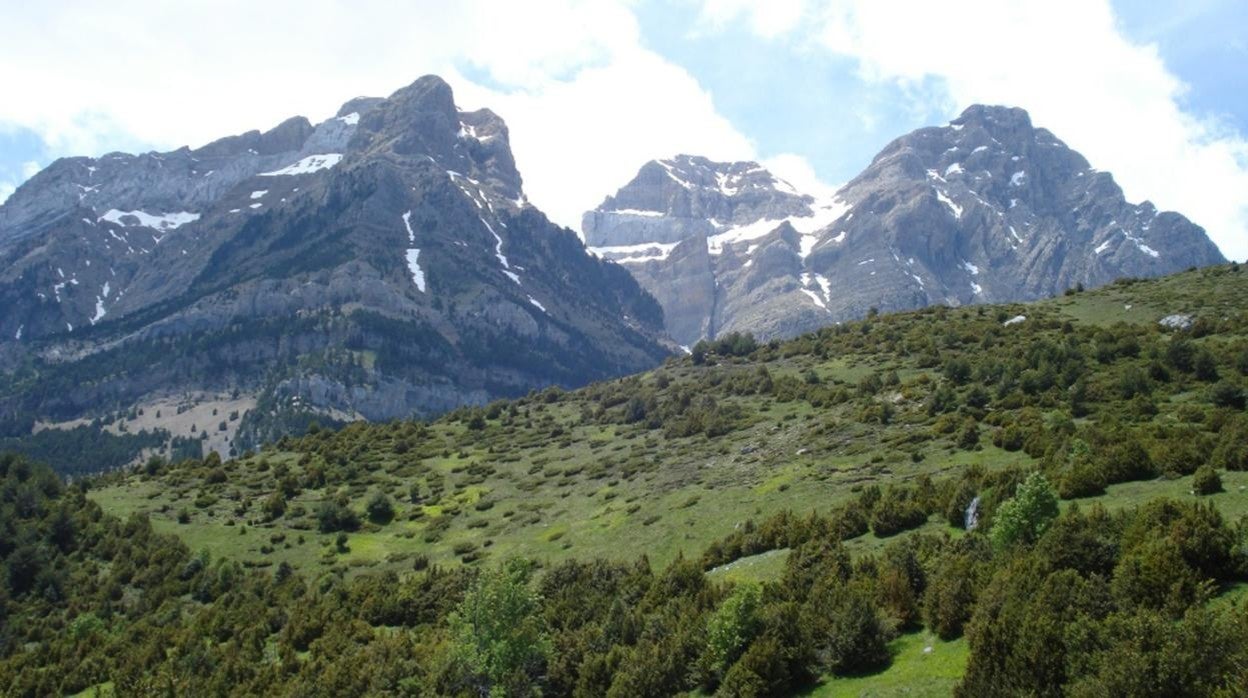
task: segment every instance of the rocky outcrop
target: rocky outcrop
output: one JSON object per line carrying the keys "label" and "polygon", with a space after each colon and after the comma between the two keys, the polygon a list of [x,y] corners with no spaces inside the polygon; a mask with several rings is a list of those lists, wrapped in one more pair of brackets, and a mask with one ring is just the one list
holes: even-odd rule
{"label": "rocky outcrop", "polygon": [[[1098,171],[1046,129],[1033,127],[1026,112],[1017,108],[973,106],[947,126],[921,129],[891,142],[863,172],[824,203],[799,195],[753,163],[714,163],[688,156],[645,164],[636,178],[583,219],[586,243],[599,255],[621,262],[660,301],[669,317],[668,330],[682,345],[729,331],[750,331],[765,338],[789,336],[828,324],[864,316],[870,309],[901,310],[929,305],[1029,300],[1054,295],[1074,285],[1097,286],[1125,276],[1155,276],[1225,261],[1203,230],[1178,213],[1158,211],[1151,203],[1129,204],[1110,174]],[[688,292],[689,284],[704,290],[708,275],[716,280],[714,302]],[[723,186],[732,173],[750,173],[749,186]],[[703,244],[708,248],[706,257],[691,254],[686,247]]]}
{"label": "rocky outcrop", "polygon": [[573,386],[654,366],[673,349],[661,335],[662,311],[623,268],[588,255],[573,232],[557,227],[526,201],[504,121],[490,111],[460,112],[446,82],[427,76],[385,98],[357,98],[344,105],[337,116],[314,126],[300,116],[269,130],[224,138],[196,150],[59,160],[22,186],[0,209],[0,300],[9,310],[0,317],[0,342],[7,365],[33,362],[42,375],[40,386],[12,382],[0,387],[0,418],[23,414],[66,418],[137,403],[153,393],[219,388],[269,394],[278,402],[379,419],[431,414],[555,384]]}

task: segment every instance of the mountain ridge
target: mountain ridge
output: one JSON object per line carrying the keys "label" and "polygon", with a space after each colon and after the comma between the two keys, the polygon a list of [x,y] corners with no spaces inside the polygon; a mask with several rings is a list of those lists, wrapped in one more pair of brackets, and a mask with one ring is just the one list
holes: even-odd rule
{"label": "mountain ridge", "polygon": [[[1015,107],[972,105],[946,126],[924,127],[893,140],[876,155],[868,167],[824,202],[808,197],[807,207],[744,207],[750,214],[723,221],[715,215],[735,193],[704,176],[679,178],[680,165],[693,162],[714,173],[762,170],[776,185],[749,194],[754,202],[800,194],[753,162],[717,163],[689,155],[645,164],[634,179],[584,217],[585,240],[598,254],[624,264],[664,307],[672,336],[684,345],[725,332],[750,331],[764,338],[789,336],[827,324],[865,316],[870,309],[901,310],[937,303],[947,305],[1041,299],[1077,285],[1098,286],[1124,276],[1154,276],[1225,261],[1203,230],[1179,214],[1159,211],[1149,202],[1130,205],[1109,173],[1098,171],[1046,129],[1034,127],[1027,112]],[[709,254],[702,258],[687,249],[704,241]]]}
{"label": "mountain ridge", "polygon": [[[429,75],[383,99],[358,97],[344,104],[338,115],[314,126],[299,116],[268,130],[223,138],[195,150],[60,160],[22,186],[0,210],[0,298],[14,310],[0,319],[0,349],[8,366],[38,375],[45,387],[82,382],[83,389],[54,392],[15,378],[0,386],[5,416],[19,430],[33,419],[70,419],[100,410],[125,409],[159,394],[243,390],[311,418],[318,412],[386,419],[439,412],[555,384],[569,387],[655,365],[674,349],[661,335],[661,311],[625,271],[586,254],[574,232],[558,228],[527,201],[503,120],[489,110],[460,111],[448,83]],[[251,417],[240,421],[249,434],[277,436]]]}

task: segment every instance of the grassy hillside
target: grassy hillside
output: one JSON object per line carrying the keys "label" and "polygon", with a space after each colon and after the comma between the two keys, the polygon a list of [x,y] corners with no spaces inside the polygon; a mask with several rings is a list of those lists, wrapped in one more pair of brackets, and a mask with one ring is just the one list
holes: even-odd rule
{"label": "grassy hillside", "polygon": [[[495,689],[521,696],[536,687],[551,695],[770,694],[861,695],[998,695],[1066,687],[1085,695],[1211,693],[1248,680],[1248,614],[1242,601],[1248,576],[1243,515],[1248,512],[1248,419],[1243,388],[1248,365],[1248,275],[1232,264],[1153,281],[1130,281],[1030,305],[942,308],[878,317],[759,347],[743,336],[704,345],[654,371],[568,393],[555,389],[422,423],[358,424],[287,439],[235,460],[150,461],[142,470],[94,479],[44,507],[21,503],[58,494],[10,466],[0,503],[13,502],[9,537],[30,548],[10,582],[7,635],[0,633],[0,678],[29,696],[114,685],[124,692],[168,690],[197,693],[468,695]],[[499,667],[487,655],[497,632],[523,650]],[[72,587],[44,587],[50,569],[71,570]],[[65,538],[55,516],[65,516],[94,532]],[[104,621],[102,632],[74,630],[82,613]],[[1164,328],[1159,319],[1190,315],[1186,329]],[[17,653],[20,641],[46,643],[38,653]],[[973,500],[979,517],[973,531],[963,527]],[[143,537],[142,549],[125,544],[123,531]]]}
{"label": "grassy hillside", "polygon": [[[1188,464],[1167,464],[1172,445],[1214,439],[1227,418],[1209,400],[1215,386],[1240,384],[1248,343],[1244,328],[1245,275],[1222,267],[1146,282],[1126,283],[1028,306],[945,308],[882,317],[759,348],[745,356],[715,355],[700,366],[687,357],[649,373],[566,393],[554,389],[514,402],[459,412],[430,424],[358,425],[290,440],[229,463],[173,466],[116,478],[90,495],[110,513],[146,513],[158,530],[178,534],[192,547],[260,566],[286,562],[298,569],[409,569],[417,556],[442,564],[518,555],[551,561],[593,554],[630,560],[643,553],[660,566],[681,553],[692,556],[749,519],[760,520],[780,511],[821,511],[854,498],[867,485],[911,482],[922,476],[940,477],[973,466],[989,470],[1042,465],[1046,451],[1068,436],[1090,442],[1126,434],[1148,448],[1157,474],[1169,467],[1176,479],[1153,478],[1110,488],[1101,498],[1112,507],[1190,491]],[[342,548],[335,532],[319,532],[317,514],[328,502],[341,502],[361,519]],[[1213,355],[1215,376],[1173,367],[1166,355],[1177,339],[1197,358]],[[1248,475],[1225,473],[1226,492],[1212,498],[1232,516],[1248,511],[1240,490]],[[1192,313],[1199,327],[1179,337],[1156,324],[1163,316]],[[380,493],[389,501],[394,515],[369,518],[366,505]],[[1000,442],[1009,430],[1036,437],[1031,446]],[[1141,393],[1123,384],[1143,375]],[[274,500],[283,499],[283,515],[274,516]],[[931,530],[949,529],[933,518]]]}

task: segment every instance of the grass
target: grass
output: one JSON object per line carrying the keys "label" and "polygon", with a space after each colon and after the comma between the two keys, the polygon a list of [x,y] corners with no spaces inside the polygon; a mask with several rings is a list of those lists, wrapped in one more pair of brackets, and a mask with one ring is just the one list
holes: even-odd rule
{"label": "grass", "polygon": [[[942,376],[939,365],[919,363],[920,350],[904,350],[906,341],[935,339],[946,353],[952,345],[977,358],[984,333],[999,334],[998,353],[1035,337],[1059,343],[1069,331],[1063,324],[1106,326],[1124,322],[1153,327],[1159,317],[1176,312],[1237,314],[1248,285],[1222,267],[1142,283],[1125,283],[1029,305],[960,308],[880,317],[874,331],[843,333],[838,352],[803,350],[803,338],[781,347],[764,360],[724,359],[716,366],[693,366],[688,360],[674,361],[652,372],[548,399],[532,397],[491,412],[483,430],[468,429],[467,419],[442,419],[426,425],[396,424],[351,427],[337,436],[293,442],[224,464],[226,483],[209,483],[204,468],[176,467],[154,478],[132,473],[104,481],[88,495],[111,514],[147,514],[158,531],[177,533],[192,549],[262,567],[285,562],[315,575],[324,571],[407,570],[416,555],[449,566],[519,555],[546,562],[599,556],[631,561],[644,554],[658,567],[681,555],[694,556],[750,519],[757,522],[781,510],[825,512],[857,496],[864,487],[955,475],[966,468],[1034,467],[1038,462],[1021,451],[1008,452],[992,445],[992,426],[985,426],[976,449],[957,448],[952,433],[934,433],[927,399]],[[680,436],[619,418],[623,407],[600,396],[616,389],[626,398],[650,390],[664,400],[714,398],[718,412],[738,408],[742,414],[725,434]],[[358,513],[377,490],[395,502],[395,520],[349,533],[345,552],[337,551],[336,535],[317,532],[315,512],[324,500],[343,498]],[[821,404],[728,387],[755,379],[764,368],[772,381],[805,382],[812,373],[829,389],[848,393],[849,399]],[[1190,497],[1190,478],[1114,484],[1104,496],[1079,501],[1115,508],[1134,506],[1156,496]],[[1205,409],[1207,387],[1188,383],[1159,400],[1156,424],[1172,424],[1179,409]],[[1225,473],[1225,492],[1208,498],[1229,517],[1248,514],[1248,473]],[[288,500],[285,516],[269,521],[262,504],[278,489],[279,471],[301,482],[319,471],[327,484],[310,484]],[[783,566],[779,553],[717,574],[727,579],[767,578]],[[1102,369],[1093,362],[1094,392],[1113,398],[1117,367]],[[860,382],[895,372],[898,380],[867,399],[858,394]],[[868,535],[847,543],[856,554],[878,552],[888,542]],[[892,417],[880,424],[864,416],[864,405],[889,404]],[[920,530],[960,535],[935,516]],[[1001,317],[1026,316],[1024,324],[1002,328]],[[1050,417],[1063,411],[1059,401],[1037,408]],[[1248,337],[1228,335],[1225,341],[1248,344]],[[189,523],[177,523],[183,509],[191,514]],[[893,338],[878,339],[882,325]],[[408,499],[414,485],[421,501]]]}
{"label": "grass", "polygon": [[790,550],[786,548],[766,552],[742,558],[708,571],[707,576],[712,580],[737,584],[746,583],[760,583],[776,581],[782,577]]}
{"label": "grass", "polygon": [[899,636],[888,645],[892,658],[890,665],[879,673],[849,677],[825,677],[820,684],[804,695],[814,698],[882,697],[891,696],[949,696],[964,673],[969,657],[969,649],[964,638],[944,643],[928,632],[918,632]]}

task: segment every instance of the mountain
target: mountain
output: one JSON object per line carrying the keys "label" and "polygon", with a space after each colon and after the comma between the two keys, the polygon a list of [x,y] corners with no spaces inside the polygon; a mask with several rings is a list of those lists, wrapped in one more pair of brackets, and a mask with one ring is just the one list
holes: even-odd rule
{"label": "mountain", "polygon": [[[671,353],[661,336],[661,309],[622,268],[589,256],[574,233],[556,226],[526,200],[503,120],[488,110],[460,111],[446,82],[429,75],[385,98],[355,98],[334,117],[316,125],[296,116],[270,130],[227,137],[194,150],[60,159],[25,183],[0,209],[0,361],[7,372],[0,382],[0,408],[10,434],[22,434],[34,420],[55,422],[139,408],[150,428],[203,437],[223,418],[214,442],[222,451],[239,424],[253,442],[314,416],[379,419],[432,414],[552,385],[574,386],[651,367]],[[169,421],[170,416],[226,399],[242,420],[212,413],[195,425]]]}
{"label": "mountain", "polygon": [[688,155],[646,163],[635,178],[583,218],[585,243],[601,257],[622,263],[664,306],[670,335],[684,345],[732,331],[751,331],[763,338],[781,337],[866,315],[869,311],[1040,299],[1077,285],[1098,286],[1122,277],[1149,277],[1225,261],[1203,230],[1178,213],[1158,211],[1151,203],[1129,204],[1109,173],[1098,171],[1046,129],[1034,127],[1023,109],[976,105],[944,127],[923,128],[894,140],[875,157],[870,166],[825,202],[803,195],[753,162],[719,163]]}
{"label": "mountain", "polygon": [[[776,344],[724,341],[636,376],[464,410],[427,422],[362,423],[286,439],[238,459],[203,458],[116,472],[67,488],[42,468],[0,454],[0,597],[6,625],[0,648],[0,683],[12,695],[148,695],[173,685],[178,695],[482,695],[505,679],[507,696],[1039,695],[1090,686],[1089,695],[1235,695],[1248,665],[1248,617],[1242,519],[1248,471],[1244,378],[1248,371],[1248,271],[1224,264],[1154,280],[1128,280],[1031,304],[935,307],[831,327]],[[482,646],[512,653],[513,672],[478,676]],[[502,574],[520,583],[482,600],[476,589]]]}

